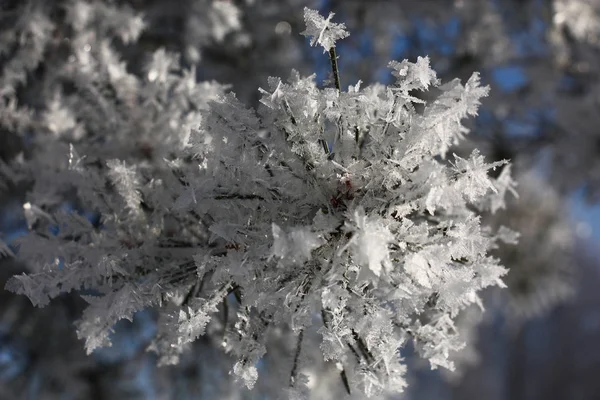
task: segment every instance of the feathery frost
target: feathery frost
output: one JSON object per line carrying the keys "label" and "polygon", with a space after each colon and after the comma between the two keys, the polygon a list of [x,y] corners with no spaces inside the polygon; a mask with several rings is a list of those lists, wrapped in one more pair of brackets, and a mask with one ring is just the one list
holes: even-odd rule
{"label": "feathery frost", "polygon": [[[454,368],[448,354],[463,346],[454,324],[458,312],[471,304],[481,304],[478,292],[488,286],[501,285],[506,270],[488,252],[506,233],[497,236],[480,224],[480,212],[502,208],[504,193],[514,190],[506,161],[488,164],[476,150],[466,160],[455,155],[445,160],[450,147],[468,133],[461,120],[476,114],[480,99],[488,93],[475,73],[464,86],[457,80],[441,85],[427,58],[390,63],[397,81],[392,85],[350,86],[347,91],[318,87],[314,76],[302,77],[295,71],[287,81],[270,77],[258,110],[250,109],[217,84],[196,84],[192,73],[175,77],[176,61],[164,51],[157,52],[147,69],[147,80],[138,80],[112,62],[114,84],[127,83],[119,98],[136,113],[111,112],[110,104],[99,104],[98,113],[107,112],[108,120],[97,117],[94,129],[106,129],[101,153],[85,143],[61,147],[64,163],[46,172],[63,188],[74,187],[85,206],[101,213],[100,224],[92,225],[76,213],[49,213],[29,202],[31,234],[22,240],[23,254],[39,268],[33,273],[13,278],[7,286],[41,306],[64,291],[87,289],[89,307],[76,327],[88,350],[108,344],[113,323],[149,306],[158,308],[160,328],[152,346],[164,363],[175,363],[188,344],[201,335],[215,335],[226,351],[238,359],[232,373],[251,388],[259,377],[256,365],[267,350],[268,333],[285,325],[299,336],[297,358],[291,366],[290,393],[303,393],[302,366],[307,353],[301,351],[303,332],[314,323],[320,326],[322,358],[339,363],[347,389],[371,396],[386,391],[400,391],[405,385],[402,349],[410,340],[433,367]],[[306,36],[329,51],[347,34],[343,26],[306,9]],[[156,143],[158,147],[135,153],[117,145],[110,126],[118,126],[128,133],[141,132],[141,143]],[[415,92],[435,87],[438,94],[431,102],[417,98]],[[55,133],[77,131],[75,120],[66,118]],[[487,174],[493,168],[504,168],[496,180]],[[60,114],[62,97],[57,95],[57,105],[49,111]],[[49,226],[59,226],[56,235],[46,235]],[[217,335],[209,327],[220,322],[222,327]],[[136,107],[139,97],[147,101]]]}

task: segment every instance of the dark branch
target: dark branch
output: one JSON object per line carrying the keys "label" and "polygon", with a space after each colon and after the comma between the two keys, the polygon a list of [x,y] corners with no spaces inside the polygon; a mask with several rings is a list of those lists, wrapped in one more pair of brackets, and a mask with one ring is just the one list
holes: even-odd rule
{"label": "dark branch", "polygon": [[331,47],[329,51],[330,60],[335,84],[336,89],[341,92],[340,78],[338,69],[337,58],[335,47]]}
{"label": "dark branch", "polygon": [[340,371],[340,376],[348,395],[351,395],[351,390],[349,384],[349,383],[345,369],[342,369],[341,373]]}
{"label": "dark branch", "polygon": [[[344,367],[343,366],[340,375],[341,378],[345,388],[348,394],[351,394],[350,388],[347,377],[346,371]],[[329,322],[330,322],[329,318],[326,313],[325,309],[321,309],[321,314],[323,322],[326,328],[329,329]],[[358,358],[358,355],[351,345],[347,343],[350,348],[354,353]]]}
{"label": "dark branch", "polygon": [[300,356],[302,343],[303,339],[304,331],[303,329],[299,332],[298,339],[295,353],[292,370],[291,372],[289,385],[290,387],[294,387],[295,386],[298,370],[298,361]]}

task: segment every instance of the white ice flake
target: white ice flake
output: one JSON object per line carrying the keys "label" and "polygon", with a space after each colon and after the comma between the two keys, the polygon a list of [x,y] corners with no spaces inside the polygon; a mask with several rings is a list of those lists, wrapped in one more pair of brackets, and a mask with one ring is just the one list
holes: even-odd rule
{"label": "white ice flake", "polygon": [[327,19],[323,18],[317,11],[306,8],[304,10],[304,19],[306,26],[306,30],[301,34],[311,38],[310,44],[314,47],[316,43],[324,48],[324,52],[328,51],[335,46],[335,42],[340,39],[346,38],[349,34],[345,29],[345,25],[331,22],[331,20],[335,13],[330,13]]}

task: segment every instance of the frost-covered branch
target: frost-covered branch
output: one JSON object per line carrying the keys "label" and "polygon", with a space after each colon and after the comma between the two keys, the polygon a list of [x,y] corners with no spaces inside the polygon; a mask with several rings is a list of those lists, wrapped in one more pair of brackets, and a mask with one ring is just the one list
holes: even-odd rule
{"label": "frost-covered branch", "polygon": [[[489,254],[499,237],[479,222],[483,211],[500,209],[512,183],[508,174],[494,180],[487,172],[508,162],[486,163],[477,150],[465,159],[454,155],[446,161],[448,150],[468,133],[462,120],[477,113],[480,98],[488,94],[475,73],[464,85],[457,80],[441,85],[427,58],[390,63],[397,81],[392,85],[351,86],[346,92],[340,89],[334,41],[347,36],[343,26],[306,9],[306,34],[330,53],[337,88],[319,88],[313,76],[305,77],[294,71],[286,82],[272,77],[257,110],[251,109],[218,84],[196,83],[191,71],[179,77],[176,59],[163,51],[155,52],[144,79],[128,74],[118,63],[104,72],[102,63],[89,67],[112,75],[116,99],[106,95],[91,83],[85,92],[110,119],[91,116],[76,128],[87,139],[61,149],[62,158],[44,173],[55,187],[37,187],[30,203],[32,233],[22,240],[23,256],[37,267],[32,273],[14,277],[6,287],[28,296],[37,305],[44,305],[64,291],[86,290],[89,305],[77,326],[88,352],[109,344],[112,325],[149,306],[158,309],[159,329],[152,346],[163,363],[176,363],[189,344],[202,335],[211,335],[210,324],[230,295],[236,296],[235,322],[219,329],[218,339],[225,351],[237,359],[232,373],[250,389],[258,379],[257,364],[267,351],[269,334],[284,327],[299,337],[290,366],[290,390],[302,391],[306,332],[317,323],[323,359],[340,365],[345,389],[372,395],[405,387],[402,348],[410,339],[433,367],[453,367],[448,354],[462,345],[453,322],[458,312],[471,304],[481,305],[480,289],[501,285],[506,270]],[[42,202],[42,190],[57,196],[72,189],[83,206],[101,215],[95,224],[77,213],[60,209],[58,200]],[[437,88],[430,102],[414,97],[414,90],[425,91]],[[124,139],[113,131],[140,134]],[[111,55],[110,47],[99,47],[99,54]],[[131,113],[119,112],[117,105],[126,104]],[[132,154],[140,142],[148,144]],[[59,129],[72,130],[78,122]],[[105,134],[99,144],[96,134]]]}

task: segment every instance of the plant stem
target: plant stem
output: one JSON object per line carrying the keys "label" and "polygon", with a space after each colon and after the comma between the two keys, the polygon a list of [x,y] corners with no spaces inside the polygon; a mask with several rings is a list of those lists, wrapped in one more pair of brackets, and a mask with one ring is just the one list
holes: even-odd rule
{"label": "plant stem", "polygon": [[302,343],[303,339],[304,331],[302,328],[299,333],[298,338],[297,345],[294,358],[293,366],[290,377],[290,384],[289,382],[290,387],[294,387],[295,386],[298,370],[298,361],[300,356]]}
{"label": "plant stem", "polygon": [[[351,395],[351,390],[349,385],[345,368],[342,365],[342,369],[340,372],[340,377],[346,390],[348,395]],[[321,315],[325,328],[329,329],[330,328],[329,323],[330,322],[329,318],[326,313],[326,310],[322,308],[321,311]],[[358,356],[358,355],[351,345],[348,342],[347,344],[356,356]]]}
{"label": "plant stem", "polygon": [[340,376],[347,393],[349,396],[351,393],[351,391],[345,368],[344,370],[343,368],[341,372],[340,370]]}
{"label": "plant stem", "polygon": [[335,85],[336,89],[341,92],[340,78],[338,68],[337,61],[337,57],[335,47],[331,47],[329,51],[330,60],[334,79]]}

